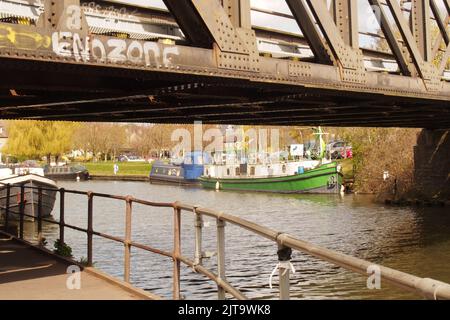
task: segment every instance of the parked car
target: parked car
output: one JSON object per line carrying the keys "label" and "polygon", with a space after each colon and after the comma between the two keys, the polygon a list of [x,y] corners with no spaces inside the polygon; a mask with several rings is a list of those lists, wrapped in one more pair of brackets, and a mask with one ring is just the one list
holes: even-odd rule
{"label": "parked car", "polygon": [[335,159],[352,158],[352,147],[346,144],[345,141],[336,141],[329,143],[327,146],[327,152],[331,159]]}
{"label": "parked car", "polygon": [[120,162],[146,162],[146,160],[140,157],[132,155],[121,155],[116,159]]}

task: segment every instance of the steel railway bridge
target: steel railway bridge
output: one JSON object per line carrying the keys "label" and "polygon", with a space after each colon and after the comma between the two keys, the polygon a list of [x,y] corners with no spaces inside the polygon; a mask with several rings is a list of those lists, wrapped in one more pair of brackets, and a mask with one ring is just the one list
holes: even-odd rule
{"label": "steel railway bridge", "polygon": [[31,119],[168,123],[186,123],[190,122],[247,124],[412,127],[432,129],[450,128],[450,74],[446,69],[450,56],[450,0],[288,0],[266,1],[234,0],[136,0],[132,1],[34,0],[0,0],[0,118],[13,119],[24,118]]}

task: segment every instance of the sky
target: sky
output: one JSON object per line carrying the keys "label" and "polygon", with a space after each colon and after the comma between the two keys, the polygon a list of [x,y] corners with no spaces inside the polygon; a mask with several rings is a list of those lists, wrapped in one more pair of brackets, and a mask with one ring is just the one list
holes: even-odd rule
{"label": "sky", "polygon": [[[292,21],[288,21],[291,19],[279,19],[267,15],[252,13],[252,22],[257,25],[261,24],[264,25],[274,25],[278,28],[286,29],[286,31],[293,32],[299,32],[299,27]],[[378,28],[378,24],[374,23],[375,17],[371,9],[367,0],[352,0],[359,2],[359,20],[360,30],[374,32]],[[287,14],[291,14],[285,0],[250,0],[252,7],[261,8]],[[108,0],[111,2],[124,3],[146,7],[166,8],[162,0]],[[438,6],[442,8],[442,12],[444,12],[444,5],[442,0],[437,0]],[[329,6],[331,1],[327,0]]]}
{"label": "sky", "polygon": [[[256,11],[252,11],[251,16],[253,26],[259,27],[263,27],[295,34],[303,35],[297,23],[294,19],[284,17],[280,17]],[[358,10],[359,12],[359,31],[365,33],[380,34],[380,28],[378,20],[369,4],[368,0],[351,0],[359,2]],[[285,0],[250,0],[252,8],[258,8],[291,15],[290,10]],[[162,0],[108,0],[120,4],[125,4],[163,9],[167,9]],[[360,34],[360,47],[371,48],[377,45],[379,39],[371,36]],[[445,11],[443,0],[436,0],[437,4],[441,9],[444,14]],[[388,13],[388,19],[393,22],[393,18]],[[332,0],[327,0],[329,7]]]}
{"label": "sky", "polygon": [[[301,34],[300,30],[297,24],[294,20],[286,18],[276,17],[258,12],[252,12],[252,21],[254,25],[259,25],[290,32],[298,34]],[[251,0],[251,6],[255,8],[260,8],[273,11],[288,14],[292,14],[284,0]],[[147,7],[166,8],[162,0],[110,0],[110,2],[123,3]],[[367,1],[361,0],[354,0],[362,2],[359,8],[360,12],[360,16],[372,16],[373,14]],[[366,27],[368,19],[360,19],[360,27],[365,30],[370,29]],[[371,31],[375,31],[373,27]]]}

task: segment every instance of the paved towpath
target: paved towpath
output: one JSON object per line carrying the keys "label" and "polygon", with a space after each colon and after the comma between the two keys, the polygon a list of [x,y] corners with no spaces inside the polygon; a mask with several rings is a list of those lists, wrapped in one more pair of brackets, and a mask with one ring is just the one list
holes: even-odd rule
{"label": "paved towpath", "polygon": [[69,290],[66,285],[68,277],[67,270],[70,264],[53,256],[34,249],[23,243],[4,235],[0,234],[0,300],[19,299],[57,299],[70,300],[74,299],[85,300],[95,299],[100,300],[108,299],[121,300],[152,298],[152,295],[139,290],[134,291],[133,288],[127,289],[128,284],[117,285],[112,278],[105,275],[100,276],[95,272],[90,272],[83,270],[80,274],[80,280],[81,288],[77,290]]}

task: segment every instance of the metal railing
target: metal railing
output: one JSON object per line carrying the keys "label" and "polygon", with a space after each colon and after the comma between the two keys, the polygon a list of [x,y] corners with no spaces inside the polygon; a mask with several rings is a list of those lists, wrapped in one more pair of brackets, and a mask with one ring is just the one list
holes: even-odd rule
{"label": "metal railing", "polygon": [[[4,228],[7,233],[10,222],[10,213],[19,214],[19,238],[24,239],[24,220],[26,216],[37,220],[37,231],[39,245],[42,239],[42,221],[59,225],[59,240],[64,243],[65,228],[87,233],[87,264],[92,267],[93,261],[93,236],[97,236],[124,244],[124,280],[130,283],[131,251],[132,247],[167,257],[173,260],[173,299],[181,299],[180,284],[180,269],[181,263],[191,268],[196,272],[202,274],[217,284],[218,299],[226,299],[226,293],[231,294],[234,298],[242,300],[248,298],[226,280],[225,246],[225,228],[227,223],[237,226],[274,242],[277,247],[278,260],[282,262],[290,262],[292,250],[296,250],[354,272],[367,276],[369,269],[375,266],[379,268],[381,280],[429,299],[450,299],[450,285],[430,278],[422,278],[393,269],[382,266],[297,239],[291,235],[268,228],[238,217],[224,213],[179,202],[169,203],[159,203],[134,198],[130,196],[121,196],[99,193],[90,191],[86,192],[81,191],[6,184],[2,189],[6,193],[5,206],[1,208],[5,211]],[[153,207],[173,208],[173,250],[169,252],[133,241],[131,231],[133,204],[138,204]],[[93,230],[94,198],[107,198],[126,202],[124,238],[113,236]],[[202,230],[204,217],[216,218],[217,238],[217,269],[216,274],[202,265]],[[65,194],[83,195],[87,197],[87,229],[65,223]],[[195,245],[194,260],[181,254],[181,224],[182,212],[186,212],[194,215]],[[60,199],[59,222],[42,216],[43,191],[50,191],[59,193]],[[289,299],[290,289],[290,269],[285,263],[279,265],[279,299]],[[38,190],[38,202],[37,217],[25,213],[25,189]],[[20,188],[19,212],[12,211],[10,201],[12,188]]]}

